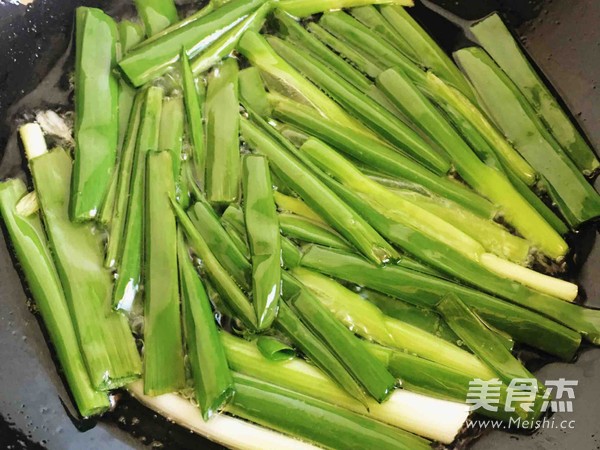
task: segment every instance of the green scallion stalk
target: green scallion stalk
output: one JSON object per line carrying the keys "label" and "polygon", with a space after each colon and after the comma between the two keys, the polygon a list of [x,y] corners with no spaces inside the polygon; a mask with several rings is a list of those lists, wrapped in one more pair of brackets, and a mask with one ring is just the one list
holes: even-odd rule
{"label": "green scallion stalk", "polygon": [[293,279],[284,278],[283,289],[285,293],[283,297],[290,308],[298,314],[304,324],[324,342],[327,346],[344,365],[352,375],[374,399],[381,403],[387,399],[395,387],[396,381],[381,363],[372,357],[349,330],[341,324],[331,312],[325,307],[308,291],[300,285]]}
{"label": "green scallion stalk", "polygon": [[476,103],[475,96],[472,88],[464,76],[446,53],[403,7],[394,5],[388,5],[379,7],[381,14],[390,25],[396,34],[404,39],[412,49],[412,54],[421,65],[430,69],[439,77],[457,89],[473,102]]}
{"label": "green scallion stalk", "polygon": [[156,39],[145,41],[130,52],[119,64],[121,69],[134,86],[140,86],[164,74],[180,58],[181,50],[185,47],[188,58],[193,58],[208,47],[222,35],[228,31],[263,4],[265,0],[234,0],[207,14],[198,14],[201,16],[186,19],[166,29],[162,33],[158,33]]}
{"label": "green scallion stalk", "polygon": [[274,80],[287,92],[295,98],[316,109],[322,115],[350,127],[354,127],[366,133],[370,133],[360,122],[350,116],[336,103],[332,100],[317,87],[307,80],[276,53],[267,42],[263,36],[253,31],[247,31],[239,41],[237,50],[265,75]]}
{"label": "green scallion stalk", "polygon": [[246,155],[243,159],[243,189],[245,222],[252,261],[252,284],[253,300],[259,330],[269,328],[276,317],[281,288],[281,247],[279,227],[279,222],[272,193],[272,183],[267,158],[257,155]]}
{"label": "green scallion stalk", "polygon": [[135,0],[135,4],[138,14],[141,18],[144,24],[147,36],[152,36],[160,32],[179,20],[178,14],[174,0]]}
{"label": "green scallion stalk", "polygon": [[510,79],[482,49],[468,48],[455,53],[455,57],[473,84],[489,114],[522,155],[542,176],[546,188],[568,223],[573,228],[600,215],[600,197],[593,187],[581,174],[576,166],[565,154],[526,99]]}
{"label": "green scallion stalk", "polygon": [[241,178],[239,144],[239,121],[238,82],[238,65],[235,59],[229,58],[221,65],[214,68],[208,79],[206,106],[206,140],[207,144],[206,165],[206,186],[207,198],[211,203],[224,204],[235,202],[239,196]]}
{"label": "green scallion stalk", "polygon": [[424,358],[472,375],[473,378],[490,379],[496,375],[485,364],[470,353],[436,336],[404,322],[384,315],[374,304],[370,303],[331,279],[318,273],[301,268],[297,268],[292,271],[295,278],[308,288],[319,301],[339,320],[350,330],[368,340],[376,342],[384,346],[394,348],[417,355]]}
{"label": "green scallion stalk", "polygon": [[497,14],[493,14],[472,25],[470,29],[477,40],[511,79],[530,103],[553,136],[565,152],[585,175],[593,175],[600,167],[600,163],[593,151],[541,79],[526,57],[519,44]]}
{"label": "green scallion stalk", "polygon": [[144,94],[145,100],[141,114],[141,120],[134,152],[129,184],[122,186],[124,196],[127,201],[126,217],[122,235],[117,263],[117,277],[113,291],[113,307],[129,311],[140,287],[141,280],[143,229],[143,225],[146,159],[147,152],[158,148],[160,126],[163,97],[163,89],[158,87],[150,87]]}
{"label": "green scallion stalk", "polygon": [[92,387],[99,390],[107,390],[120,387],[139,377],[141,365],[135,343],[125,317],[110,311],[110,297],[112,285],[112,276],[103,266],[103,247],[102,236],[93,230],[91,225],[72,222],[68,215],[69,184],[71,179],[72,161],[68,154],[60,148],[48,153],[40,127],[30,123],[20,129],[39,201],[54,259],[73,321]]}
{"label": "green scallion stalk", "polygon": [[296,17],[306,17],[310,15],[327,11],[347,8],[351,8],[365,5],[378,4],[395,4],[407,6],[414,6],[413,0],[283,0],[278,3],[279,8]]}
{"label": "green scallion stalk", "polygon": [[47,330],[61,367],[80,414],[85,417],[103,413],[110,407],[107,394],[96,391],[91,384],[70,312],[48,244],[40,218],[37,212],[24,216],[18,213],[17,204],[27,192],[25,185],[22,180],[10,179],[0,183],[0,211],[22,272]]}
{"label": "green scallion stalk", "polygon": [[264,131],[248,120],[242,119],[241,124],[242,134],[244,139],[252,149],[268,157],[270,162],[280,177],[296,191],[304,201],[368,258],[377,263],[382,263],[397,255],[395,251],[355,212],[347,206],[334,194],[295,157],[282,147]]}
{"label": "green scallion stalk", "polygon": [[255,11],[234,27],[221,36],[204,51],[194,58],[191,64],[191,70],[196,75],[200,74],[208,70],[235,50],[240,38],[246,31],[251,30],[258,32],[262,27],[267,16],[271,11],[274,5],[270,2],[266,2]]}
{"label": "green scallion stalk", "polygon": [[324,44],[306,30],[288,14],[281,10],[276,10],[274,15],[277,20],[279,34],[288,39],[323,64],[327,66],[359,90],[364,92],[372,83],[359,71],[341,57],[332,51]]}
{"label": "green scallion stalk", "polygon": [[496,212],[493,205],[485,199],[457,182],[438,176],[416,162],[382,143],[364,136],[351,129],[318,116],[308,109],[297,103],[278,96],[271,96],[274,117],[294,125],[354,158],[368,165],[404,180],[415,182],[430,191],[455,202],[465,207],[484,218],[492,218]]}
{"label": "green scallion stalk", "polygon": [[436,309],[441,313],[445,320],[452,329],[481,360],[485,362],[508,386],[516,379],[534,379],[533,375],[505,348],[500,339],[477,314],[472,311],[455,294],[449,294],[436,305]]}
{"label": "green scallion stalk", "polygon": [[180,289],[182,301],[182,311],[185,339],[194,381],[195,397],[199,405],[204,420],[208,420],[225,405],[229,402],[234,392],[233,379],[227,363],[225,352],[219,334],[209,299],[192,262],[182,233],[178,233],[178,256]]}
{"label": "green scallion stalk", "polygon": [[[363,404],[357,401],[341,389],[318,369],[299,358],[276,362],[265,358],[259,351],[255,343],[249,342],[226,333],[220,333],[226,351],[229,364],[237,372],[326,402],[368,417],[434,440],[447,443],[452,441],[461,427],[467,415],[466,407],[456,403],[438,400],[402,390],[396,390],[385,403],[381,404],[368,399],[368,412]],[[466,398],[466,389],[461,389],[465,394],[462,398],[456,398],[462,401]]]}
{"label": "green scallion stalk", "polygon": [[127,208],[129,197],[129,192],[132,175],[132,169],[136,151],[138,131],[140,127],[142,111],[144,103],[145,93],[137,93],[135,98],[119,163],[117,177],[117,189],[111,223],[104,266],[108,268],[113,268],[117,262],[120,250],[127,212]]}
{"label": "green scallion stalk", "polygon": [[184,127],[185,116],[184,107],[184,102],[181,96],[164,97],[163,102],[160,126],[158,146],[158,150],[170,152],[172,157],[173,174],[173,178],[176,182],[180,180]]}
{"label": "green scallion stalk", "polygon": [[346,281],[370,288],[425,308],[433,308],[445,294],[454,293],[491,325],[513,337],[515,341],[527,344],[568,360],[572,358],[580,343],[580,338],[574,330],[584,335],[592,342],[599,342],[599,317],[598,312],[541,294],[532,294],[519,285],[513,284],[519,294],[510,299],[515,305],[493,297],[485,293],[438,278],[398,266],[376,267],[359,256],[348,254],[337,250],[314,246],[304,252],[302,260],[303,266]]}
{"label": "green scallion stalk", "polygon": [[243,211],[236,205],[229,205],[227,209],[223,213],[220,219],[221,224],[232,240],[234,244],[247,260],[250,260],[250,256],[249,245],[247,239],[244,221]]}
{"label": "green scallion stalk", "polygon": [[384,69],[358,52],[348,45],[324,29],[318,24],[314,22],[307,23],[307,29],[317,37],[322,42],[346,59],[350,61],[361,71],[365,74],[373,78],[374,78]]}
{"label": "green scallion stalk", "polygon": [[336,248],[352,252],[354,250],[345,239],[332,229],[323,223],[317,222],[307,218],[293,214],[280,213],[278,216],[282,234],[291,238],[299,240],[304,242],[322,245],[327,247]]}
{"label": "green scallion stalk", "polygon": [[[450,167],[447,157],[433,148],[414,131],[370,98],[347,82],[326,66],[308,55],[300,53],[288,40],[282,40],[275,37],[269,37],[268,42],[282,58],[326,92],[340,104],[385,139],[404,151],[420,162],[438,173],[446,173]],[[311,37],[307,31],[307,36]]]}
{"label": "green scallion stalk", "polygon": [[239,374],[235,374],[236,394],[228,410],[235,415],[271,428],[328,448],[347,448],[356,447],[363,448],[424,450],[430,448],[429,442],[414,435],[323,401],[283,388]]}
{"label": "green scallion stalk", "polygon": [[271,114],[271,108],[263,82],[261,78],[259,70],[255,67],[249,67],[239,72],[239,80],[240,100],[242,104],[249,105],[251,109],[262,117],[269,117]]}
{"label": "green scallion stalk", "polygon": [[175,181],[172,170],[172,157],[169,151],[150,151],[146,157],[145,212],[144,241],[145,245],[144,334],[144,390],[146,395],[157,395],[182,389],[185,385],[184,360],[178,284],[177,249],[177,229],[175,217],[170,207],[169,200],[175,194]]}
{"label": "green scallion stalk", "polygon": [[75,148],[75,155],[70,205],[70,216],[73,220],[82,221],[95,218],[101,211],[109,189],[112,174],[115,168],[117,147],[119,134],[119,115],[118,111],[119,95],[118,81],[113,71],[116,60],[116,44],[118,33],[115,21],[100,10],[93,8],[79,7],[76,12],[75,113],[76,119],[74,128]]}
{"label": "green scallion stalk", "polygon": [[193,167],[194,178],[204,187],[204,183],[206,158],[206,148],[203,117],[203,109],[200,103],[200,98],[198,94],[197,88],[188,58],[182,54],[181,59],[182,80],[187,122],[187,127],[190,143],[192,147],[191,156]]}
{"label": "green scallion stalk", "polygon": [[242,321],[244,325],[252,329],[256,329],[256,320],[254,311],[252,305],[248,299],[228,273],[219,262],[204,239],[180,205],[171,198],[171,205],[181,226],[187,235],[189,244],[194,252],[202,261],[203,267],[216,289],[223,298],[229,308],[235,313],[236,317]]}

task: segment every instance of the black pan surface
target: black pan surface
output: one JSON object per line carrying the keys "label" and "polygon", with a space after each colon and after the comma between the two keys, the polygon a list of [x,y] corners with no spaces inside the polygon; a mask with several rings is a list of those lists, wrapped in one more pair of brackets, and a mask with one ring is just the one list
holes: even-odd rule
{"label": "black pan surface", "polygon": [[[0,237],[0,449],[77,449],[110,450],[153,448],[220,448],[170,423],[123,395],[115,411],[96,422],[82,422],[73,417],[70,399],[56,368],[41,327],[31,308],[3,236]],[[600,2],[596,0],[435,0],[437,4],[465,19],[478,19],[495,10],[500,11],[517,32],[532,58],[551,82],[582,127],[596,149],[600,147],[600,89],[595,88],[600,81]],[[14,146],[14,123],[32,108],[65,103],[67,99],[60,89],[41,90],[45,94],[17,104],[18,100],[35,88],[66,51],[70,40],[73,9],[80,5],[101,6],[115,13],[131,10],[128,2],[121,0],[36,0],[29,6],[21,5],[18,0],[0,0],[0,150],[0,178],[22,174],[22,162]],[[572,413],[555,413],[555,423],[565,420],[574,420],[574,429],[542,429],[531,435],[512,434],[506,431],[487,431],[472,447],[479,450],[560,449],[600,449],[600,349],[583,349],[575,364],[555,363],[523,350],[532,367],[542,367],[536,374],[543,379],[578,379]],[[588,226],[574,241],[577,252],[577,280],[586,292],[588,305],[600,308],[600,245],[595,245],[596,226]],[[460,30],[419,3],[413,12],[446,49],[451,50],[465,41]],[[51,81],[61,86],[68,82],[65,76],[57,76]],[[476,433],[468,433],[469,439]]]}

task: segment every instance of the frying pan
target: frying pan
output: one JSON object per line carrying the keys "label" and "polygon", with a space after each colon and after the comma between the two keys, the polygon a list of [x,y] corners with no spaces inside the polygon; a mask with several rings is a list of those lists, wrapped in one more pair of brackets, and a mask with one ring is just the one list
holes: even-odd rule
{"label": "frying pan", "polygon": [[[123,395],[116,409],[98,421],[81,421],[76,416],[45,339],[43,328],[34,315],[4,238],[0,232],[0,448],[29,449],[39,448],[113,450],[147,448],[216,448],[220,447],[172,424]],[[16,144],[14,121],[22,120],[36,107],[55,107],[69,101],[63,90],[68,86],[68,76],[61,70],[50,72],[58,60],[68,69],[71,59],[67,50],[71,36],[74,8],[81,5],[100,6],[114,14],[131,12],[131,4],[122,0],[37,0],[28,6],[21,5],[18,0],[0,0],[0,178],[23,175],[23,164]],[[595,148],[600,149],[600,91],[595,87],[600,81],[600,1],[591,0],[436,0],[431,2],[464,19],[478,19],[495,10],[499,11],[515,30],[539,69],[548,79],[581,126]],[[508,431],[471,431],[456,445],[459,449],[481,434],[472,448],[481,450],[522,449],[600,449],[600,349],[585,348],[574,364],[558,363],[522,348],[519,352],[542,380],[564,378],[578,381],[572,413],[555,413],[555,421],[575,420],[575,429],[542,429],[531,435],[515,434]],[[587,295],[587,305],[600,308],[600,245],[595,245],[596,225],[589,225],[570,241],[575,250],[574,276]],[[460,29],[421,3],[412,12],[448,51],[463,44],[465,39]],[[22,101],[18,100],[34,89],[51,72],[45,87]]]}

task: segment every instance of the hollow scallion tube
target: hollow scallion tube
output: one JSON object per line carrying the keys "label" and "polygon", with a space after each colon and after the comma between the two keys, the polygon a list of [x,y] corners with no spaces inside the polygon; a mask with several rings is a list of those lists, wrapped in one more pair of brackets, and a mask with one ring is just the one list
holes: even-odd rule
{"label": "hollow scallion tube", "polygon": [[354,251],[348,242],[332,229],[326,225],[301,216],[291,214],[279,213],[279,223],[283,234],[293,239],[297,239],[304,242],[317,244],[349,251]]}
{"label": "hollow scallion tube", "polygon": [[168,27],[179,20],[179,18],[174,0],[135,0],[135,4],[138,14],[141,18],[144,24],[147,36],[152,36]]}
{"label": "hollow scallion tube", "polygon": [[[478,192],[485,196],[500,207],[507,221],[517,229],[522,235],[552,258],[562,258],[568,250],[568,246],[561,237],[518,192],[500,171],[485,165],[462,139],[451,126],[407,78],[398,71],[391,70],[380,74],[379,83],[389,88],[386,92],[395,103],[414,119],[431,125],[428,132],[435,133],[437,142],[443,142],[445,148],[451,155],[457,170],[463,179]],[[403,101],[410,101],[410,107]],[[424,121],[422,116],[427,116],[428,120]]]}
{"label": "hollow scallion tube", "polygon": [[414,6],[413,0],[324,0],[284,0],[279,3],[279,8],[294,16],[302,18],[314,14],[333,10],[356,7],[365,5],[378,4],[397,4],[407,6]]}
{"label": "hollow scallion tube", "polygon": [[69,184],[71,179],[72,160],[62,148],[47,152],[41,129],[37,125],[29,124],[20,128],[29,163],[55,262],[79,341],[92,386],[100,391],[117,388],[139,377],[141,365],[134,339],[124,316],[110,311],[111,274],[103,267],[103,240],[90,224],[80,224],[72,222],[68,215]]}
{"label": "hollow scallion tube", "polygon": [[227,363],[225,352],[221,341],[209,299],[190,257],[183,233],[178,232],[178,254],[179,278],[182,306],[183,325],[186,345],[192,371],[196,398],[205,421],[222,408],[231,398],[234,393],[233,379]]}
{"label": "hollow scallion tube", "polygon": [[486,323],[475,313],[468,308],[456,295],[449,294],[436,305],[436,309],[441,313],[445,320],[452,329],[481,360],[485,362],[499,377],[505,384],[510,385],[516,379],[531,379],[535,377],[505,348],[497,335],[487,327]]}
{"label": "hollow scallion tube", "polygon": [[331,404],[305,395],[239,374],[235,374],[236,395],[228,409],[233,414],[268,427],[315,443],[322,446],[333,448],[349,448],[355,446],[364,448],[423,450],[431,448],[428,441],[401,430]]}
{"label": "hollow scallion tube", "polygon": [[232,53],[235,49],[240,38],[246,31],[251,30],[258,32],[262,27],[267,16],[271,11],[274,5],[270,2],[266,2],[234,27],[222,35],[204,51],[194,58],[191,64],[191,69],[194,74],[198,75],[206,71],[223,59]]}
{"label": "hollow scallion tube", "polygon": [[244,210],[245,221],[252,262],[252,284],[253,300],[259,329],[268,329],[276,317],[281,288],[281,247],[278,218],[272,192],[272,184],[268,161],[264,156],[256,155],[246,155],[243,159],[243,176]]}
{"label": "hollow scallion tube", "polygon": [[280,56],[313,82],[318,85],[346,109],[359,118],[378,134],[426,166],[439,173],[446,173],[450,167],[447,157],[432,147],[422,138],[409,127],[370,98],[355,88],[322,63],[306,54],[302,54],[286,40],[282,40],[275,37],[269,37],[268,42]]}
{"label": "hollow scallion tube", "polygon": [[254,11],[266,1],[264,0],[234,0],[213,11],[194,20],[185,20],[166,29],[164,34],[159,33],[157,38],[148,43],[144,42],[131,51],[119,64],[121,69],[134,86],[139,86],[164,74],[180,58],[181,50],[185,48],[188,58],[192,58],[201,52],[221,36]]}
{"label": "hollow scallion tube", "polygon": [[338,74],[348,82],[361,91],[365,91],[370,86],[371,82],[359,71],[341,57],[329,49],[326,45],[322,43],[313,35],[309,33],[297,22],[288,14],[281,10],[277,10],[274,14],[278,22],[279,32],[281,36],[286,37],[292,42]]}
{"label": "hollow scallion tube", "polygon": [[492,218],[495,213],[495,208],[489,201],[460,184],[439,176],[411,159],[404,156],[393,149],[373,139],[365,137],[351,129],[318,116],[308,109],[299,104],[278,96],[270,96],[272,103],[274,117],[294,125],[354,158],[368,165],[400,178],[420,184],[426,189],[439,195],[462,205],[485,218]]}
{"label": "hollow scallion tube", "polygon": [[303,200],[358,249],[370,259],[377,263],[382,263],[397,255],[395,251],[355,212],[349,208],[305,167],[297,158],[282,147],[264,131],[246,119],[242,119],[241,124],[243,138],[252,149],[268,157],[270,162],[284,181],[296,190]]}
{"label": "hollow scallion tube", "polygon": [[27,192],[25,185],[21,180],[10,179],[0,183],[0,211],[22,272],[47,330],[61,367],[80,414],[85,417],[103,413],[110,405],[107,394],[98,391],[92,386],[69,309],[49,247],[39,214],[37,212],[26,216],[20,215],[16,210],[16,205]]}
{"label": "hollow scallion tube", "polygon": [[340,279],[370,288],[425,308],[433,308],[445,294],[452,292],[459,296],[467,306],[474,309],[485,320],[496,328],[509,334],[518,342],[522,342],[566,359],[570,359],[580,344],[580,337],[574,330],[584,335],[592,342],[599,342],[600,318],[597,311],[588,309],[541,294],[532,294],[524,290],[510,299],[511,303],[495,298],[482,292],[441,279],[398,266],[389,265],[383,268],[372,265],[357,255],[351,255],[337,250],[314,246],[304,252],[301,264],[305,267],[310,268]]}
{"label": "hollow scallion tube", "polygon": [[378,343],[384,346],[399,349],[456,369],[482,379],[491,379],[496,374],[472,354],[442,339],[411,325],[385,315],[375,306],[333,280],[321,274],[302,268],[297,268],[292,271],[295,278],[308,288],[319,301],[339,320],[348,328],[364,338]]}
{"label": "hollow scallion tube", "polygon": [[145,277],[144,302],[144,392],[148,395],[157,395],[180,390],[185,386],[184,359],[180,312],[177,259],[177,232],[176,219],[170,207],[170,197],[174,196],[175,184],[172,168],[172,157],[169,151],[150,151],[147,156],[146,163],[144,245]]}
{"label": "hollow scallion tube", "polygon": [[455,53],[455,57],[475,87],[486,110],[506,136],[529,163],[538,170],[543,177],[550,195],[572,228],[579,226],[584,222],[600,215],[600,197],[593,187],[581,174],[576,166],[563,151],[526,99],[510,79],[483,50],[475,48],[466,48]]}
{"label": "hollow scallion tube", "polygon": [[181,226],[187,235],[189,244],[196,255],[202,260],[205,271],[219,293],[227,303],[227,305],[246,326],[252,329],[256,328],[256,320],[254,311],[252,305],[248,299],[228,273],[219,262],[204,239],[180,205],[171,198],[171,205]]}
{"label": "hollow scallion tube", "polygon": [[220,204],[227,204],[236,201],[239,195],[241,176],[239,142],[238,66],[236,59],[229,58],[209,74],[206,101],[206,140],[207,144],[206,169],[206,186],[207,198],[211,203]]}
{"label": "hollow scallion tube", "polygon": [[[234,371],[304,394],[389,424],[436,441],[449,442],[453,440],[467,413],[465,406],[452,402],[439,401],[435,399],[403,390],[396,390],[385,403],[381,404],[368,399],[368,412],[363,404],[357,401],[341,389],[330,379],[317,368],[297,357],[284,361],[276,362],[268,360],[260,353],[255,344],[223,332],[220,334],[224,345],[229,363]],[[408,413],[418,408],[422,413],[416,414]],[[460,399],[460,394],[455,397],[458,401],[463,401],[467,393]]]}
{"label": "hollow scallion tube", "polygon": [[70,206],[70,215],[73,220],[80,221],[93,219],[100,213],[108,192],[111,178],[115,168],[119,129],[118,99],[119,95],[118,81],[113,71],[116,60],[116,44],[118,33],[115,21],[99,9],[82,7],[76,10],[75,114],[76,118],[74,130],[75,150]]}
{"label": "hollow scallion tube", "polygon": [[128,186],[123,185],[123,191],[127,187],[129,191],[124,191],[128,203],[125,224],[117,262],[117,277],[113,291],[113,307],[129,311],[141,284],[143,227],[146,157],[147,153],[158,148],[163,96],[163,89],[158,87],[150,87],[144,94],[145,100],[141,115],[141,121],[134,152],[132,168]]}
{"label": "hollow scallion tube", "polygon": [[477,40],[515,84],[531,104],[550,132],[565,152],[585,175],[593,175],[600,167],[600,163],[593,151],[546,86],[528,60],[518,42],[512,35],[498,14],[493,14],[472,25],[470,29]]}
{"label": "hollow scallion tube", "polygon": [[136,94],[127,130],[123,147],[121,152],[117,176],[117,187],[114,208],[111,221],[108,241],[105,260],[105,267],[109,268],[113,268],[117,262],[126,222],[128,200],[132,176],[132,169],[136,151],[138,134],[141,122],[142,109],[144,104],[145,92],[141,92]]}
{"label": "hollow scallion tube", "polygon": [[298,100],[316,109],[322,115],[350,127],[354,127],[366,133],[370,133],[363,124],[347,114],[342,108],[325,94],[316,86],[310,82],[276,53],[263,36],[253,31],[247,31],[239,41],[237,50],[265,75],[275,80],[291,95]]}

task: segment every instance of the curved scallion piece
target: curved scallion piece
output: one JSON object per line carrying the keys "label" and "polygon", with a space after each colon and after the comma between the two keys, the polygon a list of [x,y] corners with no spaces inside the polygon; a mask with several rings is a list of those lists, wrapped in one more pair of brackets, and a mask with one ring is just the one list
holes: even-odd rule
{"label": "curved scallion piece", "polygon": [[200,279],[192,262],[182,233],[178,232],[178,258],[180,290],[181,294],[184,335],[193,376],[196,398],[205,421],[222,408],[231,398],[234,393],[233,379],[227,363],[225,352],[221,341],[210,302]]}
{"label": "curved scallion piece", "polygon": [[175,392],[185,387],[184,359],[182,337],[178,283],[176,219],[170,207],[169,197],[174,196],[175,188],[171,153],[167,151],[152,151],[147,154],[146,162],[144,244],[145,278],[144,301],[144,392],[148,395],[158,395],[170,392]]}
{"label": "curved scallion piece", "polygon": [[243,159],[243,178],[244,216],[251,256],[252,266],[252,282],[253,302],[257,318],[258,329],[268,329],[276,317],[281,288],[281,247],[278,218],[272,192],[272,184],[268,161],[264,156],[254,155],[246,155]]}
{"label": "curved scallion piece", "polygon": [[262,117],[269,117],[271,114],[271,108],[263,82],[261,78],[259,70],[255,67],[252,66],[239,71],[239,80],[240,100],[242,104],[249,105],[252,110],[253,110]]}
{"label": "curved scallion piece", "polygon": [[256,347],[264,357],[271,361],[279,362],[289,360],[295,357],[295,352],[293,348],[276,338],[268,336],[259,336],[256,342]]}
{"label": "curved scallion piece", "polygon": [[74,128],[75,150],[70,206],[70,216],[73,220],[82,221],[93,219],[100,213],[108,193],[112,174],[115,168],[119,131],[119,121],[118,104],[119,90],[117,78],[113,72],[116,61],[116,44],[118,33],[115,21],[99,9],[82,7],[76,9],[75,117],[76,119]]}
{"label": "curved scallion piece", "polygon": [[17,204],[27,191],[25,185],[21,180],[11,179],[0,183],[0,211],[22,272],[47,330],[63,372],[80,414],[85,417],[103,413],[110,405],[107,393],[98,392],[91,384],[69,309],[52,257],[41,221],[37,212],[26,216],[21,215],[16,209]]}

